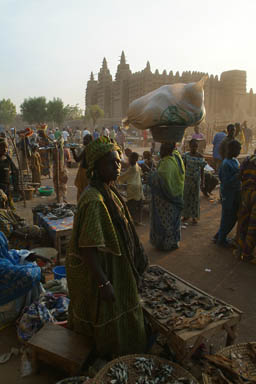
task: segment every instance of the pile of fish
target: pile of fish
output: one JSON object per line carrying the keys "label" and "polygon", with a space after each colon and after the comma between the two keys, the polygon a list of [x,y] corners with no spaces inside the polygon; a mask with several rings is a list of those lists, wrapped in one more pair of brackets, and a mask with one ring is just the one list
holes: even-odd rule
{"label": "pile of fish", "polygon": [[[256,349],[253,343],[248,343],[247,346],[248,350],[246,354],[247,358],[246,360],[244,355],[236,352],[231,351],[229,357],[222,356],[217,354],[215,355],[204,355],[207,363],[202,374],[203,382],[205,384],[211,383],[214,384],[232,383],[237,384],[247,383],[248,384],[256,383],[255,368]],[[249,363],[249,359],[251,360]]]}
{"label": "pile of fish", "polygon": [[141,290],[140,295],[142,300],[143,306],[152,316],[163,324],[174,330],[189,329],[203,329],[211,322],[232,317],[233,312],[232,308],[222,304],[213,298],[196,292],[195,290],[189,289],[186,286],[179,282],[168,273],[158,266],[150,266],[144,274],[141,284]]}
{"label": "pile of fish", "polygon": [[128,367],[125,363],[121,363],[121,362],[116,364],[109,370],[108,374],[111,378],[112,379],[108,382],[111,384],[124,384],[128,383]]}
{"label": "pile of fish", "polygon": [[[193,380],[183,377],[178,378],[174,378],[174,369],[171,365],[155,363],[152,358],[138,357],[129,366],[122,362],[116,364],[108,370],[107,376],[111,378],[106,382],[109,384],[125,384],[129,383],[138,384],[195,384]],[[130,376],[131,382],[129,379],[129,372]]]}
{"label": "pile of fish", "polygon": [[76,205],[72,204],[62,203],[52,203],[54,204],[44,205],[38,205],[32,209],[33,213],[37,212],[41,213],[49,219],[51,220],[55,220],[62,219],[62,218],[74,216],[74,215],[76,211]]}

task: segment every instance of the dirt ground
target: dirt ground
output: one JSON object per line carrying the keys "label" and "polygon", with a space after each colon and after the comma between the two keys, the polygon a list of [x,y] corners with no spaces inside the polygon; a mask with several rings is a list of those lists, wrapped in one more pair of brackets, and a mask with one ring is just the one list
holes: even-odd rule
{"label": "dirt ground", "polygon": [[[147,210],[144,216],[145,227],[139,227],[138,232],[150,259],[151,264],[158,264],[203,290],[244,311],[243,319],[240,325],[237,342],[256,341],[256,329],[255,325],[256,315],[256,298],[254,294],[255,284],[256,265],[243,263],[235,258],[230,250],[222,249],[212,243],[211,239],[218,227],[220,215],[220,205],[217,200],[218,190],[212,202],[201,195],[201,219],[198,225],[189,225],[186,229],[182,229],[182,240],[180,249],[173,252],[164,252],[154,249],[149,242],[149,220]],[[66,375],[48,366],[43,366],[38,374],[24,378],[20,378],[20,357],[13,357],[9,362],[0,366],[1,383],[12,384],[20,383],[29,384],[53,384]],[[19,346],[16,335],[14,326],[0,331],[0,355],[9,351],[11,347]],[[23,208],[23,202],[16,203],[18,213],[32,223],[32,216],[31,207],[53,201],[53,197],[47,198],[37,197],[27,203],[27,208]],[[68,202],[76,202],[76,189],[74,185],[74,178],[77,170],[72,168],[69,173]],[[51,180],[43,178],[42,185],[53,185]]]}

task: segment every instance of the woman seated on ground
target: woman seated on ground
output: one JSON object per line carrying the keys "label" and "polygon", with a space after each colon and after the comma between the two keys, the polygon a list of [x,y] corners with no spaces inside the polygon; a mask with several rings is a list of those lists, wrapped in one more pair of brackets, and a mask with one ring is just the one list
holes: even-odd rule
{"label": "woman seated on ground", "polygon": [[74,183],[77,188],[77,202],[78,202],[81,195],[84,190],[87,186],[89,182],[89,181],[86,174],[87,164],[86,159],[86,155],[85,151],[86,147],[92,140],[92,136],[87,134],[88,135],[84,136],[83,141],[84,148],[81,153],[77,156],[75,149],[71,148],[72,153],[74,158],[77,163],[80,163],[78,171],[75,179],[75,183]]}
{"label": "woman seated on ground", "polygon": [[118,181],[121,185],[125,183],[127,185],[126,189],[127,203],[130,213],[136,225],[142,225],[142,212],[144,196],[142,182],[141,177],[142,171],[137,163],[139,156],[137,152],[132,152],[129,158],[129,166],[128,170],[124,172],[120,177],[119,175]]}
{"label": "woman seated on ground", "polygon": [[7,202],[8,200],[6,195],[0,188],[0,229],[4,234],[7,237],[10,247],[16,249],[24,249],[22,248],[30,249],[42,246],[50,245],[50,240],[45,229],[36,225],[27,225],[25,221],[16,214],[8,206]]}
{"label": "woman seated on ground", "polygon": [[214,174],[213,176],[212,172],[204,171],[204,184],[201,188],[201,189],[203,193],[206,197],[210,197],[210,196],[215,188],[218,184],[219,183],[218,179]]}
{"label": "woman seated on ground", "polygon": [[255,258],[254,251],[256,244],[256,149],[254,155],[250,156],[242,163],[240,171],[242,183],[241,200],[240,208],[238,213],[237,236],[237,241],[239,249],[239,255],[242,260],[255,262]]}
{"label": "woman seated on ground", "polygon": [[25,250],[18,251],[13,249],[9,251],[7,239],[4,234],[0,231],[0,326],[16,319],[24,307],[37,300],[42,290],[40,283],[41,275],[41,269],[35,263],[29,262],[32,256]]}
{"label": "woman seated on ground", "polygon": [[102,136],[89,144],[86,148],[87,171],[90,179],[90,183],[81,196],[78,205],[78,209],[75,217],[69,253],[66,259],[67,280],[71,302],[69,310],[69,327],[75,331],[84,335],[88,344],[93,347],[98,356],[111,357],[133,353],[139,353],[145,350],[146,340],[143,313],[140,303],[137,286],[139,275],[143,273],[147,265],[147,259],[140,243],[126,205],[113,184],[120,174],[121,163],[119,147],[108,138]]}
{"label": "woman seated on ground", "polygon": [[193,221],[193,224],[197,224],[198,220],[200,216],[200,187],[204,190],[204,168],[207,163],[206,162],[203,157],[198,151],[198,143],[196,139],[192,139],[189,143],[190,148],[190,152],[186,152],[183,157],[183,159],[186,171],[185,172],[185,178],[184,193],[183,197],[184,201],[183,213],[183,221],[187,221],[191,217]]}
{"label": "woman seated on ground", "polygon": [[185,172],[183,161],[179,153],[176,149],[175,143],[165,143],[161,145],[160,152],[161,159],[159,162],[156,172],[149,176],[149,180],[148,181],[151,188],[151,217],[150,240],[155,247],[161,250],[174,250],[179,247],[180,239],[181,213],[183,206],[183,195]]}

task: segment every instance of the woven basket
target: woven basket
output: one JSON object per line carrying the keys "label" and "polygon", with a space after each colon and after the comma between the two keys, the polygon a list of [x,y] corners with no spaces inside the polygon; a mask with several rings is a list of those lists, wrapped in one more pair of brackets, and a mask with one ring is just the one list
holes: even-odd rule
{"label": "woven basket", "polygon": [[142,357],[153,360],[156,366],[156,368],[163,364],[171,366],[173,368],[172,377],[173,379],[177,379],[181,377],[190,379],[192,384],[198,384],[198,381],[187,371],[180,366],[168,360],[161,358],[157,356],[149,355],[136,354],[132,355],[127,355],[116,359],[110,362],[102,368],[94,378],[93,384],[109,384],[111,380],[111,377],[107,375],[110,369],[117,363],[125,363],[128,367],[128,384],[135,384],[138,377],[142,375],[137,370],[134,366],[135,358]]}
{"label": "woven basket", "polygon": [[[252,359],[250,355],[250,352],[248,348],[248,343],[241,343],[243,344],[238,344],[229,346],[224,348],[218,352],[216,353],[219,355],[228,358],[230,358],[232,353],[240,355],[244,361],[248,364],[248,372],[250,376],[256,376],[256,364]],[[212,379],[208,376],[208,380],[209,384],[211,384],[212,383]],[[256,341],[250,344],[256,345]]]}
{"label": "woven basket", "polygon": [[[248,368],[250,376],[256,376],[256,362],[253,362],[252,358],[250,354],[250,351],[248,347],[248,343],[241,343],[243,344],[238,344],[227,347],[218,352],[218,354],[225,357],[230,358],[230,356],[231,352],[237,354],[241,355],[242,359],[248,364]],[[255,347],[256,346],[256,342],[252,342],[251,344]]]}
{"label": "woven basket", "polygon": [[56,384],[82,384],[86,383],[90,384],[91,382],[91,381],[88,377],[82,376],[78,376],[80,377],[72,377],[66,378],[62,380],[57,382]]}
{"label": "woven basket", "polygon": [[157,126],[159,127],[154,127],[150,128],[154,141],[163,143],[168,142],[181,142],[183,138],[185,130],[188,127],[182,126]]}

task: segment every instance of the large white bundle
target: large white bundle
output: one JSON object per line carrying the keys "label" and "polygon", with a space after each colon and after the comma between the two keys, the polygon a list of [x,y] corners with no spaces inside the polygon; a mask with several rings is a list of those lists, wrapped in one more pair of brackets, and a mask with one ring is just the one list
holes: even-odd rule
{"label": "large white bundle", "polygon": [[203,85],[208,76],[204,76],[199,82],[184,84],[180,83],[169,85],[165,85],[133,101],[129,107],[127,116],[123,121],[124,126],[131,124],[137,128],[142,130],[154,127],[163,126],[180,126],[184,127],[199,124],[205,116],[204,97]]}

